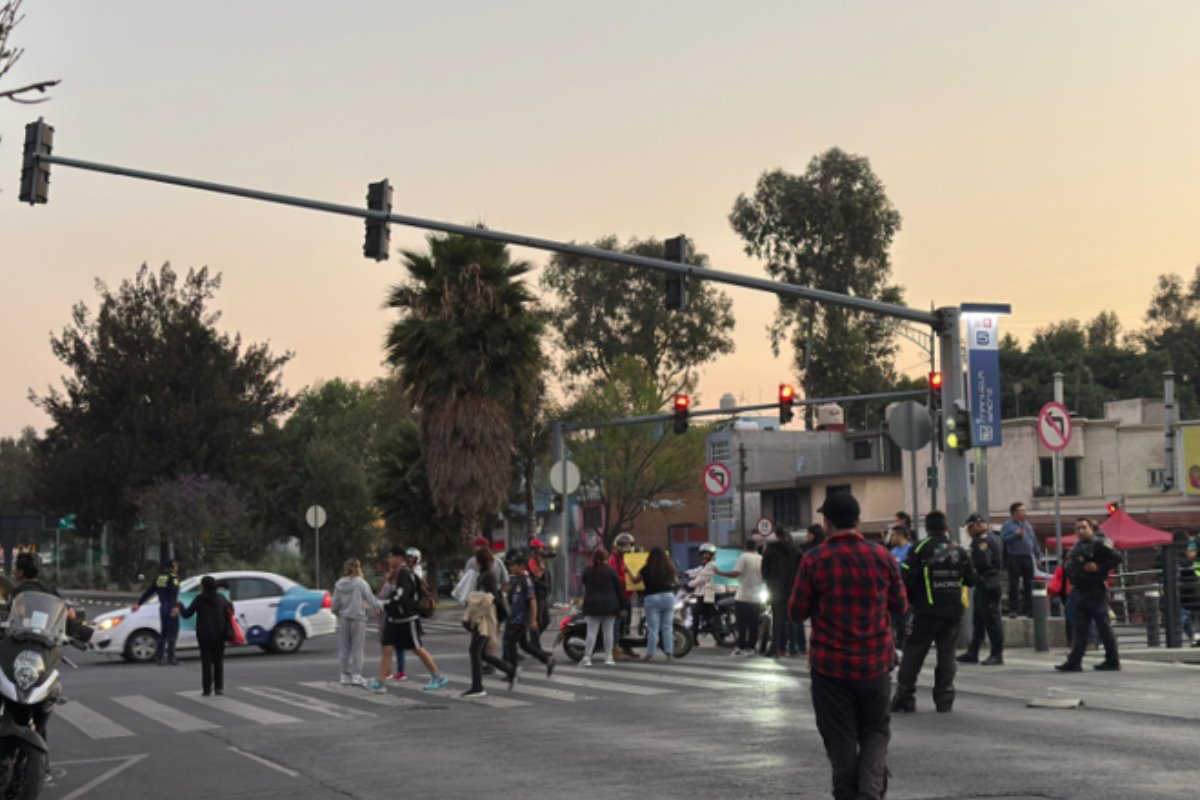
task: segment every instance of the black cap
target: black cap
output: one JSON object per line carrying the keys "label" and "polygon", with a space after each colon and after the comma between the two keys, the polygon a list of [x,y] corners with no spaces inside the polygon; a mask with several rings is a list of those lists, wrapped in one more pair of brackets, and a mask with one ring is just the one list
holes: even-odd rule
{"label": "black cap", "polygon": [[848,492],[837,492],[828,496],[817,512],[833,520],[845,523],[851,520],[857,522],[861,513],[858,501]]}
{"label": "black cap", "polygon": [[980,514],[976,513],[971,513],[966,519],[966,524],[980,523],[987,524],[988,520]]}

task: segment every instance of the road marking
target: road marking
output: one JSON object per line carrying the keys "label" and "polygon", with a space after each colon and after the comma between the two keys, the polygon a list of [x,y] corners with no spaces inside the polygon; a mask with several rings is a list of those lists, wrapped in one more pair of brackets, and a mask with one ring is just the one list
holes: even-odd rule
{"label": "road marking", "polygon": [[62,762],[57,762],[58,766],[77,764],[83,764],[100,763],[110,761],[123,761],[119,765],[95,778],[62,798],[61,800],[77,800],[85,795],[93,789],[109,780],[148,757],[148,753],[124,757],[87,759]]}
{"label": "road marking", "polygon": [[338,682],[302,682],[300,685],[313,689],[329,692],[343,697],[347,697],[377,705],[395,708],[419,706],[421,705],[418,701],[389,694],[376,694],[356,686],[342,686]]}
{"label": "road marking", "polygon": [[375,717],[375,714],[342,705],[336,705],[327,701],[269,686],[245,686],[240,690],[268,699],[287,704],[336,718]]}
{"label": "road marking", "polygon": [[65,720],[91,739],[107,739],[134,736],[133,732],[76,701],[70,701],[56,709],[56,716]]}
{"label": "road marking", "polygon": [[[603,680],[588,678],[577,677],[573,674],[567,676],[560,668],[549,681],[553,683],[570,685],[642,696],[648,696],[673,693],[673,690],[619,683]],[[547,680],[543,678],[537,678],[531,677],[526,680]]]}
{"label": "road marking", "polygon": [[112,698],[114,702],[180,732],[190,732],[214,729],[222,726],[199,718],[173,708],[141,695]]}
{"label": "road marking", "polygon": [[182,697],[209,706],[223,712],[255,722],[266,725],[297,723],[303,721],[297,718],[265,709],[228,698],[224,696],[215,696],[205,697],[198,691],[187,691],[176,693]]}
{"label": "road marking", "polygon": [[255,754],[244,751],[236,747],[230,746],[229,750],[234,753],[267,767],[294,778],[299,777],[299,773]]}
{"label": "road marking", "polygon": [[[658,675],[673,675],[677,673],[685,675],[696,675],[709,678],[718,677],[722,680],[735,680],[750,681],[761,684],[795,686],[800,685],[797,678],[789,675],[775,674],[771,671],[722,671],[701,667],[688,667],[674,664],[663,668],[667,672],[654,672]],[[622,666],[622,670],[631,669],[635,672],[657,668],[649,664],[627,664]],[[697,684],[681,682],[687,678],[676,680],[683,685],[695,685],[701,688],[711,688]],[[733,684],[729,684],[735,688],[744,688]]]}
{"label": "road marking", "polygon": [[624,678],[652,683],[716,690],[740,689],[747,688],[743,685],[734,682],[699,679],[673,675],[657,672],[643,672],[633,665],[627,665],[618,667],[614,671],[620,673]]}
{"label": "road marking", "polygon": [[[590,696],[576,694],[566,690],[547,687],[528,685],[527,681],[533,679],[546,680],[543,674],[539,679],[522,673],[512,689],[513,693],[567,702],[587,701],[597,699]],[[499,684],[505,688],[501,690],[508,693],[507,684],[502,677]]]}
{"label": "road marking", "polygon": [[[519,700],[491,695],[473,698],[462,698],[458,690],[441,690],[434,692],[427,692],[417,683],[402,682],[391,685],[395,688],[412,692],[417,692],[425,696],[443,699],[447,699],[477,704],[495,708],[511,708],[528,706],[529,703]],[[463,684],[466,680],[451,678],[452,683]]]}

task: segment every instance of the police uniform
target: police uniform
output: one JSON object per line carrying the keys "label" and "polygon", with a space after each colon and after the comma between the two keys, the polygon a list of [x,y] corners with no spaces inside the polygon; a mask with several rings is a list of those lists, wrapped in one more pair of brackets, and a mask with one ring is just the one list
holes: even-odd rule
{"label": "police uniform", "polygon": [[973,537],[970,546],[971,563],[977,575],[978,582],[973,591],[973,627],[972,638],[966,652],[958,660],[965,663],[976,663],[986,634],[990,643],[990,654],[985,664],[1003,664],[1004,636],[1001,607],[1004,563],[1002,540],[997,533],[989,529]]}
{"label": "police uniform", "polygon": [[[1109,572],[1123,563],[1123,559],[1107,540],[1102,540],[1097,536],[1087,541],[1078,540],[1068,555],[1065,570],[1071,584],[1073,647],[1066,661],[1055,669],[1068,672],[1079,671],[1087,644],[1089,625],[1094,623],[1105,649],[1105,661],[1096,667],[1100,669],[1119,669],[1119,659],[1116,641],[1108,620],[1106,580]],[[1094,572],[1086,571],[1086,565],[1093,562],[1097,568]]]}
{"label": "police uniform", "polygon": [[159,601],[160,621],[160,634],[157,640],[154,659],[158,664],[167,663],[176,664],[175,648],[179,630],[179,618],[172,614],[178,601],[180,585],[180,579],[176,571],[165,571],[158,576],[154,584],[145,591],[138,602],[139,606],[143,604],[152,596],[157,595]]}
{"label": "police uniform", "polygon": [[906,642],[897,679],[897,688],[892,704],[892,711],[915,711],[915,693],[917,679],[930,648],[936,644],[937,660],[933,697],[937,711],[951,711],[955,694],[953,684],[956,671],[956,647],[958,630],[963,611],[963,586],[975,586],[976,574],[970,557],[960,546],[951,543],[943,531],[930,535],[913,546],[901,569],[913,614],[912,627]]}

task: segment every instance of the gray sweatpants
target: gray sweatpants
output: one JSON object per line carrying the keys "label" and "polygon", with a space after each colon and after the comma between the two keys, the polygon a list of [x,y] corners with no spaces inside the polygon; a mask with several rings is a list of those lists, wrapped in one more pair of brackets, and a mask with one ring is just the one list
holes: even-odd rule
{"label": "gray sweatpants", "polygon": [[338,635],[339,639],[339,651],[341,675],[349,677],[361,676],[364,656],[364,650],[366,627],[366,619],[348,619],[343,617],[339,619]]}

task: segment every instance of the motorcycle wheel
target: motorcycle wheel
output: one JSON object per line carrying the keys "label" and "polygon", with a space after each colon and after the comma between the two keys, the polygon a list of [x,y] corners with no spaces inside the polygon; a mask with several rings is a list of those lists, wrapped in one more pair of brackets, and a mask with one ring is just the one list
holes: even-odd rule
{"label": "motorcycle wheel", "polygon": [[575,663],[581,662],[584,656],[584,646],[581,644],[576,644],[571,641],[574,637],[568,636],[563,639],[562,647],[563,653]]}
{"label": "motorcycle wheel", "polygon": [[35,800],[40,794],[44,783],[48,757],[46,753],[28,745],[9,741],[0,746],[0,797],[4,800]]}
{"label": "motorcycle wheel", "polygon": [[732,614],[725,614],[715,621],[714,628],[711,632],[715,642],[719,646],[725,648],[732,648],[736,643],[736,625]]}
{"label": "motorcycle wheel", "polygon": [[691,650],[694,644],[693,638],[690,632],[677,621],[673,631],[673,654],[674,658],[681,658],[687,655]]}

